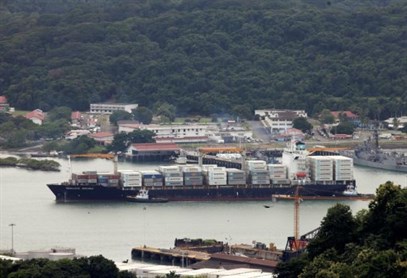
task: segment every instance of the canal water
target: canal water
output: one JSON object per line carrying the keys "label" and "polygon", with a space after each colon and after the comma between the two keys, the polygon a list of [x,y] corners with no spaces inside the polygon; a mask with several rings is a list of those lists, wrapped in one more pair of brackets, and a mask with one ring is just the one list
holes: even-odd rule
{"label": "canal water", "polygon": [[[72,163],[70,168],[67,160],[58,159],[62,166],[62,172],[45,172],[14,168],[0,168],[0,249],[11,249],[11,229],[10,224],[14,222],[14,249],[18,252],[51,248],[56,246],[76,248],[77,253],[83,255],[102,255],[112,260],[119,261],[130,258],[131,247],[146,245],[152,247],[173,248],[175,238],[202,238],[215,239],[233,244],[242,243],[251,244],[255,241],[267,244],[273,243],[279,248],[284,248],[288,236],[293,235],[293,205],[292,201],[262,202],[172,202],[161,204],[141,204],[124,202],[72,203],[56,203],[54,196],[45,184],[68,180],[71,171],[76,172],[87,170],[113,171],[112,162],[100,159],[92,160],[77,160]],[[362,193],[374,193],[378,185],[389,180],[406,187],[407,174],[359,167],[355,167],[354,175],[357,181],[358,191]],[[334,205],[337,201],[303,201],[300,208],[300,235],[318,227],[328,208]],[[158,165],[119,162],[119,169],[155,169]],[[349,205],[354,213],[368,206],[368,201],[339,201]],[[265,204],[271,208],[264,208]]]}

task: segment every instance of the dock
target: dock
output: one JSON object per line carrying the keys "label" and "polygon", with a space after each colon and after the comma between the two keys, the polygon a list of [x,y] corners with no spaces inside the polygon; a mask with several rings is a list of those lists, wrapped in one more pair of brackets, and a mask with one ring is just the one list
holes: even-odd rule
{"label": "dock", "polygon": [[[353,196],[299,196],[300,201],[301,200],[320,200],[327,201],[331,200],[336,201],[369,201],[373,199],[374,199],[375,195],[373,194],[359,194],[361,195]],[[297,198],[293,195],[286,195],[276,194],[278,195],[273,195],[273,199],[280,200],[294,200]]]}
{"label": "dock", "polygon": [[188,250],[176,249],[169,249],[155,248],[145,246],[141,247],[134,247],[131,252],[132,259],[137,260],[141,260],[156,261],[162,264],[167,264],[185,266],[193,264],[198,262],[205,261],[210,259],[210,254],[207,253]]}

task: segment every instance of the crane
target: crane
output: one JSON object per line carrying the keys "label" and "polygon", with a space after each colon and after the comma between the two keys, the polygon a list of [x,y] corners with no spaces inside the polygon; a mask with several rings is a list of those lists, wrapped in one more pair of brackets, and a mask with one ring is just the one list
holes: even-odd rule
{"label": "crane", "polygon": [[201,154],[219,153],[241,153],[245,150],[243,148],[230,146],[224,146],[222,147],[202,147],[198,148],[198,152],[203,153]]}

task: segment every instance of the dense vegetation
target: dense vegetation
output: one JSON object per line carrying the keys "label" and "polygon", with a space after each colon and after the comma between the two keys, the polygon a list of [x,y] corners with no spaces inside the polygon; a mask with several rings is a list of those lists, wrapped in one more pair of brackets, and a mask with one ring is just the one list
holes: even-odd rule
{"label": "dense vegetation", "polygon": [[60,171],[60,164],[57,162],[53,160],[39,160],[26,158],[18,159],[14,157],[7,157],[5,158],[0,158],[0,166],[17,166],[26,168],[34,170],[53,171]]}
{"label": "dense vegetation", "polygon": [[46,0],[40,1],[14,0],[1,2],[0,7],[0,92],[7,96],[12,106],[22,109],[40,108],[46,111],[62,105],[81,110],[88,110],[90,102],[114,101],[119,102],[135,102],[150,109],[159,101],[164,100],[177,107],[178,114],[196,114],[207,115],[224,112],[233,113],[246,118],[251,117],[256,108],[302,108],[312,115],[326,108],[334,110],[352,110],[364,117],[383,119],[406,112],[407,96],[407,2],[399,0],[275,0],[271,1],[221,0],[122,0]]}
{"label": "dense vegetation", "polygon": [[279,278],[294,277],[306,278],[313,277],[407,277],[407,188],[402,188],[388,181],[377,189],[375,198],[369,205],[369,210],[363,210],[353,216],[348,205],[339,204],[329,209],[327,214],[322,221],[320,229],[315,239],[311,241],[307,248],[308,252],[298,259],[293,260],[287,263],[281,263],[278,268]]}
{"label": "dense vegetation", "polygon": [[25,277],[36,278],[41,278],[45,277],[54,278],[72,277],[91,278],[128,278],[135,277],[135,275],[126,271],[124,272],[119,272],[113,261],[107,259],[101,256],[93,256],[88,258],[84,257],[71,260],[65,259],[56,261],[52,261],[45,259],[36,259],[25,261],[13,262],[4,260],[0,260],[0,278],[21,278]]}

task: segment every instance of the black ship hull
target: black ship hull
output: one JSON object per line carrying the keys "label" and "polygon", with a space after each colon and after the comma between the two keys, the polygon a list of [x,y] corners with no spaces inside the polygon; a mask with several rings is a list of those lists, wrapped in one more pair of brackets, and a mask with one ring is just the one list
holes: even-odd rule
{"label": "black ship hull", "polygon": [[[233,201],[256,200],[271,200],[275,194],[284,194],[291,195],[295,194],[296,186],[278,185],[240,185],[238,186],[226,186],[210,187],[206,186],[185,188],[171,187],[148,188],[150,197],[166,199],[170,201]],[[138,189],[126,189],[119,187],[109,187],[98,185],[85,185],[87,186],[73,185],[48,184],[49,189],[54,193],[57,201],[103,200],[120,201],[126,201],[127,197],[138,194]],[[346,182],[327,184],[320,184],[316,183],[312,184],[301,185],[299,189],[299,194],[303,196],[330,196],[341,195],[346,189],[348,185],[355,185],[355,181],[348,181]]]}

